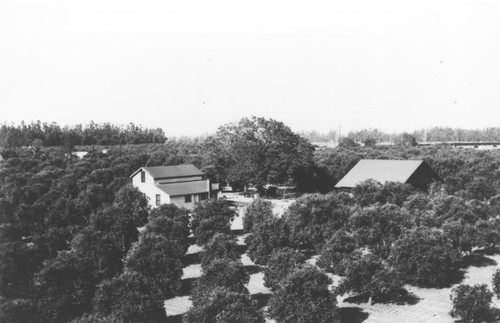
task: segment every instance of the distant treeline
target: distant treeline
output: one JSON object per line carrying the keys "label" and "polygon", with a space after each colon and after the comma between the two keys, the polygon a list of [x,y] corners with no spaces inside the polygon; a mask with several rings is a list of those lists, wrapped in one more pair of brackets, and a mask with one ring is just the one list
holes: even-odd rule
{"label": "distant treeline", "polygon": [[426,141],[500,141],[500,127],[493,127],[482,129],[468,129],[445,127],[434,127],[427,129],[427,134],[424,128],[411,134],[419,141],[424,141],[427,136]]}
{"label": "distant treeline", "polygon": [[[468,129],[445,127],[433,127],[419,130],[404,134],[413,136],[419,142],[435,142],[458,141],[500,141],[500,127],[493,127],[482,129]],[[341,137],[347,137],[359,143],[365,143],[366,141],[381,142],[389,142],[396,143],[401,140],[403,133],[390,133],[384,132],[378,129],[363,129],[356,131],[351,131]],[[326,133],[322,133],[315,131],[301,132],[300,135],[304,138],[312,142],[319,142],[338,141],[338,132],[331,130]]]}
{"label": "distant treeline", "polygon": [[[9,148],[27,146],[44,147],[55,146],[98,145],[110,145],[156,143],[164,143],[167,139],[162,128],[147,128],[131,123],[125,126],[108,123],[100,123],[78,124],[74,126],[61,126],[54,122],[50,123],[37,121],[29,123],[22,122],[18,125],[4,123],[0,125],[0,147]],[[358,143],[371,145],[383,142],[399,143],[404,136],[410,136],[419,142],[474,141],[500,141],[500,127],[494,127],[482,129],[468,129],[445,127],[432,127],[411,132],[399,133],[389,133],[376,129],[365,129],[349,132],[345,135],[341,138],[348,138]],[[335,142],[339,140],[338,132],[334,129],[324,133],[314,130],[299,132],[300,136],[312,142]]]}
{"label": "distant treeline", "polygon": [[153,143],[164,143],[167,139],[161,128],[150,129],[131,123],[125,126],[120,126],[109,123],[98,124],[91,122],[85,125],[80,124],[73,126],[66,126],[62,127],[54,122],[50,123],[37,121],[38,122],[25,123],[23,122],[19,125],[9,124],[5,123],[0,126],[0,147],[11,148],[15,147],[30,146],[40,147],[43,146],[64,146],[87,145],[109,145],[130,144]]}
{"label": "distant treeline", "polygon": [[329,132],[325,133],[321,133],[315,130],[311,130],[313,131],[302,131],[298,133],[303,138],[307,139],[311,142],[329,142],[338,140],[338,132],[334,130],[330,130]]}

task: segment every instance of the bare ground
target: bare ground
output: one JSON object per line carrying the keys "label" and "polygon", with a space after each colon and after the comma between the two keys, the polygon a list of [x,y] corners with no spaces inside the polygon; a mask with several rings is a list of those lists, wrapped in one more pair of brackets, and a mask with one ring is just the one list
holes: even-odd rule
{"label": "bare ground", "polygon": [[[378,323],[397,322],[420,323],[420,322],[453,323],[454,319],[448,314],[452,307],[450,296],[452,288],[459,284],[456,284],[449,288],[436,289],[430,288],[421,288],[413,286],[406,286],[409,292],[414,294],[419,300],[416,304],[412,305],[382,304],[376,304],[370,305],[366,303],[362,304],[355,304],[344,302],[345,296],[338,298],[340,308],[358,308],[369,315],[363,323]],[[465,269],[465,277],[461,283],[470,285],[479,284],[487,284],[492,290],[492,277],[494,273],[500,266],[500,255],[485,256],[492,261],[483,262],[478,266],[474,264]],[[500,300],[494,299],[493,306],[500,308]]]}

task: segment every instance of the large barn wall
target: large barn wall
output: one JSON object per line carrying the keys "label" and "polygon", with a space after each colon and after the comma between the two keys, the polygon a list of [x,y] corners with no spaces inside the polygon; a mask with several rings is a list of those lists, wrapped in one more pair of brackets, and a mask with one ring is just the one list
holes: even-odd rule
{"label": "large barn wall", "polygon": [[409,178],[406,183],[410,184],[415,187],[423,190],[427,190],[428,186],[434,181],[442,181],[436,173],[432,169],[428,164],[424,162],[417,169]]}

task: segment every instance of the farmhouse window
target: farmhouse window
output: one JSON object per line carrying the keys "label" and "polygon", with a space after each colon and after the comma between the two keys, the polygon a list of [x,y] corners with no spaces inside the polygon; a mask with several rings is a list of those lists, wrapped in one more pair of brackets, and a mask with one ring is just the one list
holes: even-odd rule
{"label": "farmhouse window", "polygon": [[143,171],[141,171],[141,182],[144,183],[145,181],[145,172]]}
{"label": "farmhouse window", "polygon": [[156,194],[156,206],[160,206],[161,202],[161,199],[160,194]]}
{"label": "farmhouse window", "polygon": [[201,193],[200,196],[200,200],[206,200],[208,197],[208,193]]}
{"label": "farmhouse window", "polygon": [[186,195],[185,198],[185,203],[190,203],[192,200],[192,196],[190,195]]}

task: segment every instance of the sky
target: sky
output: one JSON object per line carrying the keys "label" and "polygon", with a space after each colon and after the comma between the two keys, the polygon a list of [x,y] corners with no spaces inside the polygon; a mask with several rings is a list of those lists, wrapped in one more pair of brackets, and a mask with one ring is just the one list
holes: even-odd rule
{"label": "sky", "polygon": [[410,131],[433,126],[445,126],[475,129],[500,125],[500,0],[363,0],[335,1],[255,0],[251,1],[223,0],[0,0],[0,121],[12,123],[38,120],[70,125],[89,122],[136,123],[149,127],[162,127],[168,136],[212,134],[221,125],[254,115],[282,121],[296,131],[316,130],[322,132],[337,130],[341,122],[343,132],[367,128],[376,128],[388,132]]}

